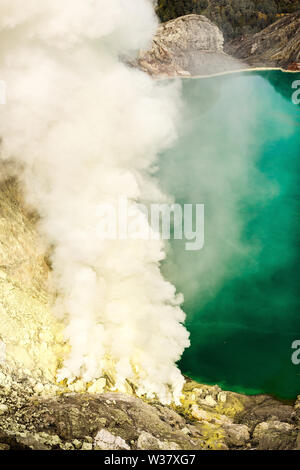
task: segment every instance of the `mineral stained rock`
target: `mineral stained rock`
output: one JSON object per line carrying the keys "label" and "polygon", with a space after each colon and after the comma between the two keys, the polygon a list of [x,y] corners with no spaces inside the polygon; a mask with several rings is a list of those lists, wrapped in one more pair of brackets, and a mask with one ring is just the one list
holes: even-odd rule
{"label": "mineral stained rock", "polygon": [[299,12],[284,16],[257,34],[247,36],[241,39],[233,41],[226,46],[226,51],[235,57],[244,61],[252,66],[261,67],[279,67],[288,68],[293,64],[300,63],[300,10]]}
{"label": "mineral stained rock", "polygon": [[57,367],[57,361],[62,357],[67,348],[63,343],[63,326],[57,321],[50,308],[51,295],[48,284],[50,271],[46,261],[46,245],[38,234],[37,227],[37,217],[25,207],[19,186],[14,178],[4,179],[4,167],[0,166],[0,173],[0,359],[5,360],[9,363],[16,363],[25,368],[32,369],[40,368],[49,379],[54,377]]}
{"label": "mineral stained rock", "polygon": [[86,393],[71,393],[63,394],[53,386],[37,394],[36,389],[40,379],[19,369],[13,372],[2,365],[0,375],[0,450],[108,450],[181,450],[274,449],[296,449],[300,443],[300,404],[285,404],[267,396],[246,396],[223,391],[217,386],[206,386],[187,379],[183,393],[181,406],[164,406],[156,401],[145,401],[132,395],[110,392],[93,395]]}
{"label": "mineral stained rock", "polygon": [[174,76],[207,75],[241,68],[241,64],[237,61],[223,52],[223,46],[224,40],[223,35],[217,26],[204,16],[200,15],[190,14],[176,19],[160,25],[156,34],[153,40],[151,48],[147,51],[141,51],[138,61],[138,65],[141,69],[154,76]]}

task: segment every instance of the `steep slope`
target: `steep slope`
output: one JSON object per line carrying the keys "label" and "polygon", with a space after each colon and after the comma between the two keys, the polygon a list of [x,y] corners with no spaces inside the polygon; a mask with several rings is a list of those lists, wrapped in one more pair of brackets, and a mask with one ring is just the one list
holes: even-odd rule
{"label": "steep slope", "polygon": [[300,0],[158,0],[157,7],[157,12],[161,20],[165,22],[180,16],[187,15],[192,13],[205,15],[219,27],[227,40],[240,37],[245,34],[253,34],[258,32],[272,23],[278,18],[283,15],[294,12],[300,9]]}
{"label": "steep slope", "polygon": [[300,400],[293,404],[282,403],[268,396],[257,396],[249,397],[230,392],[225,392],[216,386],[206,386],[188,380],[185,386],[181,407],[165,406],[154,400],[146,402],[132,395],[117,393],[73,393],[63,394],[56,390],[43,385],[37,379],[27,375],[24,371],[7,375],[5,367],[0,368],[0,450],[80,450],[219,450],[236,449],[285,450],[299,448]]}
{"label": "steep slope", "polygon": [[248,35],[241,40],[234,41],[226,45],[226,51],[230,54],[237,58],[245,61],[252,66],[272,66],[288,67],[290,64],[300,62],[300,11],[289,15],[285,16],[266,28],[262,31],[252,36]]}
{"label": "steep slope", "polygon": [[[22,194],[15,179],[9,178],[0,180],[0,338],[2,358],[12,365],[22,366],[31,370],[42,370],[44,375],[49,379],[53,379],[56,373],[58,357],[62,357],[64,349],[62,334],[62,327],[52,314],[49,304],[51,297],[48,286],[49,268],[45,260],[46,245],[38,234],[36,227],[37,219],[35,215],[25,208],[22,198]],[[1,165],[0,169],[3,177],[4,169]]]}

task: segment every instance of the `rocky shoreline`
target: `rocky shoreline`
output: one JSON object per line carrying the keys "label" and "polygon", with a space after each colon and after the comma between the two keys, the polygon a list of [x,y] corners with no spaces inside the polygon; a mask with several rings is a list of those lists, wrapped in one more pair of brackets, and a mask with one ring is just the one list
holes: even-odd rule
{"label": "rocky shoreline", "polygon": [[30,374],[26,370],[16,369],[13,372],[3,365],[0,372],[0,450],[229,450],[247,450],[251,449],[266,450],[277,450],[300,449],[300,396],[294,404],[281,402],[269,396],[262,395],[248,396],[221,390],[221,387],[203,385],[187,379],[182,395],[181,406],[166,406],[154,400],[143,400],[131,394],[113,392],[99,393],[63,393],[61,388],[42,379],[41,372]]}
{"label": "rocky shoreline", "polygon": [[207,76],[227,72],[248,70],[252,68],[281,68],[292,71],[298,71],[300,67],[300,12],[285,16],[255,35],[249,35],[230,42],[225,42],[223,34],[219,28],[205,16],[193,14],[180,17],[160,25],[148,51],[141,51],[137,61],[135,65],[152,76],[164,78],[178,76],[186,77],[193,76]]}

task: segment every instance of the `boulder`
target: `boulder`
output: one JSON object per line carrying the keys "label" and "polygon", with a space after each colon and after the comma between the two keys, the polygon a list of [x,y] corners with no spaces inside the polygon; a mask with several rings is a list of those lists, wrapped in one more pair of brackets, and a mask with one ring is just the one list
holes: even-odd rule
{"label": "boulder", "polygon": [[160,25],[148,51],[141,51],[137,63],[140,68],[151,75],[165,77],[176,76],[207,75],[241,68],[240,63],[223,52],[223,47],[224,39],[221,30],[205,16],[192,14],[175,19]]}
{"label": "boulder", "polygon": [[298,434],[293,425],[284,422],[274,421],[267,422],[263,422],[257,425],[255,429],[253,434],[253,438],[254,444],[258,444],[258,449],[263,450],[285,450],[295,448],[297,444],[297,436]]}

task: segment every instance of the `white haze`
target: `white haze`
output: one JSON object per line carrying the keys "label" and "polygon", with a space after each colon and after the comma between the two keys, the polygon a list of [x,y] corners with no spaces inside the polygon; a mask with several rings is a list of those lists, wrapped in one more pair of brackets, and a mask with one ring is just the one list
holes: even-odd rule
{"label": "white haze", "polygon": [[165,256],[163,243],[159,241],[101,241],[97,235],[96,224],[99,203],[116,203],[121,195],[132,200],[133,211],[137,201],[164,200],[153,174],[159,152],[174,142],[178,117],[179,94],[178,85],[157,83],[143,73],[124,64],[121,57],[133,57],[136,50],[147,46],[157,26],[152,3],[148,0],[0,0],[0,61],[1,79],[7,82],[7,105],[1,108],[0,133],[2,139],[1,160],[15,160],[23,169],[19,176],[24,184],[28,203],[38,210],[41,217],[40,230],[53,248],[51,258],[55,288],[59,294],[54,310],[66,323],[65,335],[71,346],[71,352],[59,373],[59,379],[67,378],[70,382],[79,376],[88,381],[108,373],[115,375],[115,388],[120,389],[127,379],[136,384],[138,394],[157,395],[162,402],[178,401],[184,380],[175,364],[189,343],[188,334],[183,325],[185,316],[180,307],[182,298],[176,294],[175,288],[161,276],[160,263]]}

